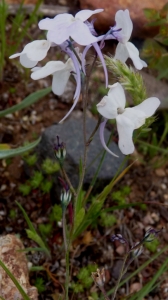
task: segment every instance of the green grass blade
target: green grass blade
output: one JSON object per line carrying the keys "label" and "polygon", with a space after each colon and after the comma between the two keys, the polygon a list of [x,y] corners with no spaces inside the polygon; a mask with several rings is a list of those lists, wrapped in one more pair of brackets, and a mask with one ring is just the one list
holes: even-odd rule
{"label": "green grass blade", "polygon": [[146,295],[148,295],[154,285],[160,276],[165,272],[168,267],[167,268],[168,260],[167,258],[165,261],[154,276],[153,277],[151,281],[144,286],[141,290],[137,292],[134,298],[134,296],[129,299],[131,300],[139,300],[143,299]]}
{"label": "green grass blade", "polygon": [[49,87],[33,93],[28,96],[24,99],[20,103],[13,106],[9,108],[2,111],[0,111],[0,117],[3,117],[7,115],[23,109],[37,102],[37,101],[51,92],[51,87]]}
{"label": "green grass blade", "polygon": [[30,15],[29,18],[26,23],[24,27],[23,29],[22,27],[22,31],[18,37],[16,45],[13,48],[14,53],[15,53],[25,36],[27,35],[28,31],[28,30],[34,22],[37,17],[37,12],[43,0],[38,0],[33,11]]}
{"label": "green grass blade", "polygon": [[3,69],[5,64],[5,60],[6,42],[6,20],[8,13],[8,7],[5,1],[6,0],[2,0],[0,3],[0,82],[3,78]]}
{"label": "green grass blade", "polygon": [[[0,259],[0,265],[4,270],[6,273],[10,278],[13,282],[19,291],[22,296],[24,300],[31,300],[25,292],[17,280],[10,271]],[[1,299],[3,299],[2,297]]]}
{"label": "green grass blade", "polygon": [[138,142],[138,143],[149,147],[150,148],[152,148],[158,151],[159,152],[161,152],[165,154],[168,154],[168,150],[162,148],[157,146],[152,145],[148,143],[138,139],[138,140],[135,141]]}
{"label": "green grass blade", "polygon": [[26,212],[20,203],[16,201],[16,203],[22,212],[25,219],[30,230],[35,234],[36,234],[36,231],[33,225]]}
{"label": "green grass blade", "polygon": [[[119,287],[123,286],[126,283],[133,277],[137,275],[139,273],[152,262],[156,259],[164,252],[167,250],[168,250],[168,246],[165,246],[162,250],[155,254],[147,261],[137,269],[133,272],[125,279],[119,284]],[[113,288],[109,291],[108,292],[107,294],[110,295],[114,292],[115,287]],[[101,296],[100,300],[104,300],[103,296],[102,298]]]}
{"label": "green grass blade", "polygon": [[28,145],[14,149],[12,149],[0,150],[0,159],[4,159],[18,155],[19,155],[32,149],[38,145],[41,139],[41,136],[40,138],[33,142],[28,144]]}

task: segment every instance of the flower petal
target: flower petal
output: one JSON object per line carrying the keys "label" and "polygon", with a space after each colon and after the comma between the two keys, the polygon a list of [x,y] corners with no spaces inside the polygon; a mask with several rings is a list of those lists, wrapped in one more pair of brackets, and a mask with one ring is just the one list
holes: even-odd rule
{"label": "flower petal", "polygon": [[99,43],[93,43],[93,47],[94,47],[101,61],[103,68],[105,76],[105,85],[107,89],[108,83],[108,74],[106,64],[104,60],[104,58],[100,48],[98,44]]}
{"label": "flower petal", "polygon": [[134,128],[134,124],[131,122],[132,121],[123,115],[125,114],[119,114],[116,119],[117,123],[117,127],[119,138],[119,143],[118,141],[119,148],[123,154],[127,155],[133,153],[134,151],[134,146],[132,138]]}
{"label": "flower petal", "polygon": [[129,54],[125,45],[126,44],[123,44],[119,42],[116,48],[116,50],[115,54],[114,59],[117,59],[124,63],[125,63],[129,56]]}
{"label": "flower petal", "polygon": [[134,107],[134,110],[138,110],[142,111],[145,115],[146,117],[150,117],[154,114],[156,110],[159,106],[161,102],[160,101],[159,99],[155,97],[150,97],[152,98],[149,98],[145,100],[140,104]]}
{"label": "flower petal", "polygon": [[107,119],[105,119],[100,125],[99,136],[100,134],[100,140],[102,145],[107,152],[112,155],[116,157],[119,157],[111,151],[107,146],[104,139],[104,132],[105,126],[107,122]]}
{"label": "flower petal", "polygon": [[132,22],[130,18],[129,11],[126,9],[125,11],[121,10],[117,11],[116,15],[115,16],[116,25],[115,26],[116,30],[121,28],[121,31],[115,32],[114,31],[114,36],[116,36],[117,40],[122,43],[123,43],[127,42],[130,38],[132,32],[133,26]]}
{"label": "flower petal", "polygon": [[79,19],[84,22],[85,21],[93,15],[104,11],[104,9],[89,10],[85,9],[87,10],[82,10],[78,12],[75,16],[75,19]]}
{"label": "flower petal", "polygon": [[15,58],[21,55],[21,53],[17,53],[12,55],[8,58],[11,59]]}
{"label": "flower petal", "polygon": [[137,48],[130,42],[127,42],[125,45],[127,49],[129,56],[132,60],[135,67],[139,70],[141,70],[144,66],[144,64],[145,62],[141,60],[139,56],[139,52]]}
{"label": "flower petal", "polygon": [[47,33],[47,38],[50,42],[54,42],[55,44],[60,45],[66,41],[68,38],[69,40],[69,34],[67,30],[67,28],[63,28],[59,30],[49,30]]}
{"label": "flower petal", "polygon": [[76,74],[75,77],[74,75],[77,84],[75,93],[74,98],[74,102],[71,108],[65,116],[59,123],[61,123],[68,117],[75,107],[79,99],[81,90],[81,77],[80,72],[79,63],[74,53],[69,49],[67,49],[67,53],[71,58],[73,62]]}
{"label": "flower petal", "polygon": [[76,21],[72,24],[69,26],[68,30],[69,36],[71,36],[73,40],[77,42],[80,46],[81,45],[85,46],[91,44],[95,42],[97,42],[97,38],[91,34],[89,29],[88,26],[79,20],[77,21]]}
{"label": "flower petal", "polygon": [[140,127],[144,124],[145,124],[146,115],[145,114],[142,110],[141,110],[136,109],[135,111],[134,107],[132,108],[126,108],[123,113],[122,115],[127,118],[131,120],[132,124],[134,125],[134,129],[136,129]]}
{"label": "flower petal", "polygon": [[45,58],[50,47],[50,42],[46,40],[36,40],[32,42],[27,44],[24,48],[22,52],[21,51],[22,55],[24,52],[30,60],[39,61]]}
{"label": "flower petal", "polygon": [[84,49],[82,55],[82,60],[81,58],[82,65],[82,69],[85,75],[86,75],[85,64],[86,63],[85,58],[88,51],[91,47],[93,45],[87,45]]}
{"label": "flower petal", "polygon": [[74,19],[73,15],[67,13],[63,13],[58,15],[53,18],[46,18],[41,20],[38,24],[39,28],[42,30],[53,30],[53,31],[57,30],[61,30],[62,28],[66,28],[68,26],[72,23]]}
{"label": "flower petal", "polygon": [[36,70],[31,74],[31,78],[35,80],[41,79],[53,74],[57,71],[61,71],[61,70],[65,69],[65,64],[61,61],[51,61],[49,62],[44,66],[38,70]]}
{"label": "flower petal", "polygon": [[115,84],[111,85],[108,94],[108,96],[103,97],[103,98],[97,105],[97,109],[102,116],[108,119],[114,119],[116,118],[118,113],[117,110],[119,108],[124,109],[126,100],[125,97],[124,90],[119,82]]}
{"label": "flower petal", "polygon": [[21,54],[20,57],[20,61],[21,65],[22,65],[27,68],[32,68],[36,66],[38,62],[39,61],[34,61],[29,59],[27,56],[27,54]]}
{"label": "flower petal", "polygon": [[65,70],[55,72],[53,75],[52,85],[52,89],[53,93],[59,96],[61,96],[64,92],[66,86],[70,76],[70,71],[69,71],[65,69]]}

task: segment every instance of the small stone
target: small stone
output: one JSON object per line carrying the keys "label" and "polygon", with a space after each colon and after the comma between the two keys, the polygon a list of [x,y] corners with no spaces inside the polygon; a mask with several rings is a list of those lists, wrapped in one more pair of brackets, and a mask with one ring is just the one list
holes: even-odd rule
{"label": "small stone", "polygon": [[116,248],[116,252],[121,256],[123,256],[125,253],[125,249],[124,245],[121,245]]}
{"label": "small stone", "polygon": [[158,169],[156,169],[155,172],[158,177],[162,177],[166,176],[166,174],[164,170],[160,168]]}
{"label": "small stone", "polygon": [[66,260],[65,259],[61,259],[60,262],[60,263],[62,266],[66,266]]}
{"label": "small stone", "polygon": [[157,222],[161,219],[160,218],[159,214],[153,213],[152,212],[151,216],[154,221]]}
{"label": "small stone", "polygon": [[130,294],[140,291],[142,287],[142,284],[138,282],[134,282],[136,283],[131,284],[130,289]]}
{"label": "small stone", "polygon": [[162,183],[161,186],[161,187],[163,190],[167,189],[167,188],[166,184]]}
{"label": "small stone", "polygon": [[164,194],[163,196],[166,201],[168,200],[168,194]]}
{"label": "small stone", "polygon": [[8,185],[3,184],[0,189],[2,191],[6,190],[7,186]]}

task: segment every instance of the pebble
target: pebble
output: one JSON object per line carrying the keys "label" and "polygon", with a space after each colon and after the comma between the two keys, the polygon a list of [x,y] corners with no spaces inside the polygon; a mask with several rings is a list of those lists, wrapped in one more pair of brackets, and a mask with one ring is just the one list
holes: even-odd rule
{"label": "pebble", "polygon": [[166,201],[168,200],[168,194],[164,194],[163,196]]}
{"label": "pebble", "polygon": [[167,187],[166,184],[162,183],[161,186],[161,187],[164,191]]}
{"label": "pebble", "polygon": [[166,176],[166,174],[164,170],[160,168],[158,169],[156,169],[155,172],[158,177],[162,177]]}
{"label": "pebble", "polygon": [[7,186],[8,185],[3,184],[0,189],[2,191],[6,190]]}

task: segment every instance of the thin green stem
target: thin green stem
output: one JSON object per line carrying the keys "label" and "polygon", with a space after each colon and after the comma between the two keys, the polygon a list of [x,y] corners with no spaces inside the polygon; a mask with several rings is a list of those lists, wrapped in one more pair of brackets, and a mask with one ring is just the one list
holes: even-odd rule
{"label": "thin green stem", "polygon": [[62,175],[66,181],[74,197],[76,197],[76,192],[67,174],[63,166],[60,164],[61,172],[62,170]]}
{"label": "thin green stem", "polygon": [[66,266],[66,270],[65,287],[65,300],[68,300],[69,298],[68,294],[69,292],[69,284],[70,278],[68,277],[70,277],[69,273],[70,275],[69,266],[69,250],[70,246],[69,241],[67,237],[66,220],[66,210],[64,207],[63,211],[62,220],[63,232],[63,236],[65,251]]}
{"label": "thin green stem", "polygon": [[1,14],[0,21],[0,43],[1,47],[0,52],[0,82],[3,78],[3,70],[5,63],[5,59],[6,41],[6,26],[5,28],[6,23],[6,19],[8,11],[8,8],[6,3],[5,0],[2,0],[1,4],[0,2],[0,16]]}
{"label": "thin green stem", "polygon": [[65,252],[66,252],[68,247],[67,244],[67,240],[66,225],[66,218],[65,213],[66,215],[66,210],[67,209],[63,208],[62,220],[63,232],[63,238],[64,242]]}
{"label": "thin green stem", "polygon": [[66,260],[66,272],[65,287],[65,300],[68,300],[69,298],[69,294],[68,296],[69,292],[69,284],[70,278],[69,263],[69,246],[66,252],[66,258],[65,256]]}
{"label": "thin green stem", "polygon": [[124,275],[125,266],[129,253],[126,253],[125,258],[124,258],[122,266],[119,277],[116,284],[113,295],[112,300],[114,300],[116,296],[117,290],[118,292],[119,285],[123,275]]}
{"label": "thin green stem", "polygon": [[110,299],[107,295],[105,290],[103,286],[101,287],[99,286],[100,289],[105,299],[106,300],[110,300]]}
{"label": "thin green stem", "polygon": [[[86,126],[86,110],[88,101],[89,83],[90,77],[96,61],[97,55],[95,55],[94,59],[91,66],[89,74],[85,77],[86,80],[83,84],[82,94],[83,106],[83,132],[84,146],[83,163],[82,167],[82,171],[79,182],[77,192],[74,203],[74,218],[76,218],[77,201],[78,201],[79,194],[81,190],[83,184],[86,168],[87,157],[88,149],[89,144],[87,143]],[[75,220],[74,223],[75,225]]]}
{"label": "thin green stem", "polygon": [[[84,201],[85,202],[86,202],[93,188],[98,176],[100,170],[102,166],[104,160],[107,153],[107,152],[108,151],[104,150],[98,166],[93,178],[90,185],[88,190],[85,196]],[[108,146],[111,140],[112,134],[111,132],[109,139],[107,143]]]}

